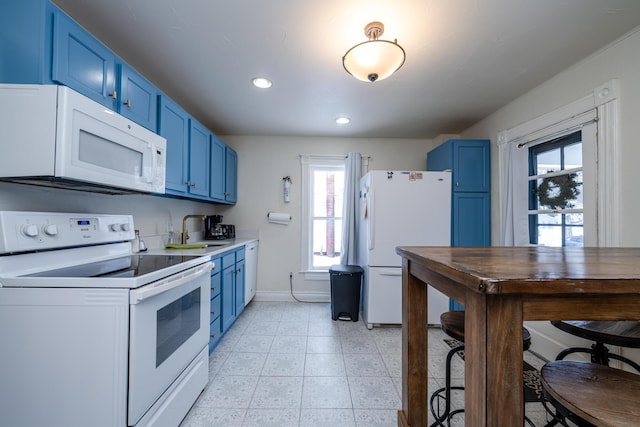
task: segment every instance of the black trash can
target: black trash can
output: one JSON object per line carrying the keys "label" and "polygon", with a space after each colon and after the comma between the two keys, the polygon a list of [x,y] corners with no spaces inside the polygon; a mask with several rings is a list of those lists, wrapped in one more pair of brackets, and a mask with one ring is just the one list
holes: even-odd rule
{"label": "black trash can", "polygon": [[347,316],[354,322],[358,321],[360,301],[360,293],[363,274],[364,270],[360,266],[354,265],[334,265],[329,269],[331,290],[331,305],[332,319],[337,321],[338,317],[345,321]]}

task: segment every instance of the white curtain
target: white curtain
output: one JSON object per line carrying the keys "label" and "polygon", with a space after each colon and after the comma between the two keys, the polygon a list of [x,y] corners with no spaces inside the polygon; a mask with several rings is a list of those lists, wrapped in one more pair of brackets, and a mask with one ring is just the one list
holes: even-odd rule
{"label": "white curtain", "polygon": [[350,152],[347,156],[345,162],[345,175],[342,224],[342,249],[340,263],[344,265],[352,265],[357,263],[357,251],[358,231],[357,227],[358,223],[359,193],[359,182],[362,175],[361,158],[361,154],[356,152]]}
{"label": "white curtain", "polygon": [[525,246],[529,244],[528,220],[527,214],[528,202],[527,182],[528,178],[528,152],[526,148],[520,148],[516,143],[504,141],[499,147],[499,160],[501,177],[500,182],[501,206],[501,246]]}

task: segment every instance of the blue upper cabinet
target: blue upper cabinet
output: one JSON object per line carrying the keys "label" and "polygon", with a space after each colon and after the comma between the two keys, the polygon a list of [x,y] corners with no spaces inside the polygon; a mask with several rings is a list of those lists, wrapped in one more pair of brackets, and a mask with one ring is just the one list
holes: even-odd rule
{"label": "blue upper cabinet", "polygon": [[18,83],[22,84],[35,83],[39,84],[51,83],[52,44],[53,26],[53,13],[59,9],[48,1],[38,0],[22,0],[18,1],[0,1],[0,83]]}
{"label": "blue upper cabinet", "polygon": [[158,91],[153,85],[120,59],[110,50],[61,11],[56,11],[54,15],[53,32],[53,47],[52,80],[56,82],[72,88],[101,104],[117,112],[150,130],[155,131],[157,127],[157,107]]}
{"label": "blue upper cabinet", "polygon": [[226,147],[226,172],[225,176],[226,180],[226,187],[225,200],[230,203],[236,203],[237,199],[237,154],[234,150],[229,147]]}
{"label": "blue upper cabinet", "polygon": [[132,68],[124,63],[120,63],[118,67],[118,71],[120,94],[118,98],[118,106],[117,111],[124,116],[153,131],[157,128],[158,103],[158,91],[155,86],[145,79]]}
{"label": "blue upper cabinet", "polygon": [[228,204],[236,203],[237,199],[237,153],[217,138],[214,136],[212,140],[211,163],[211,172],[210,176],[211,184],[211,191],[210,195],[213,200]]}
{"label": "blue upper cabinet", "polygon": [[165,190],[167,194],[182,195],[187,194],[188,189],[189,141],[189,116],[185,111],[166,96],[161,96],[160,100],[158,129],[158,133],[167,140],[166,169],[166,177]]}
{"label": "blue upper cabinet", "polygon": [[189,169],[188,192],[192,195],[198,196],[204,198],[209,198],[209,194],[210,182],[209,184],[211,132],[194,119],[190,119],[189,152]]}
{"label": "blue upper cabinet", "polygon": [[157,89],[123,61],[113,52],[53,4],[45,0],[0,1],[0,51],[2,55],[0,66],[0,82],[5,83],[61,84],[70,87],[78,92],[153,131],[157,129]]}
{"label": "blue upper cabinet", "polygon": [[116,88],[116,55],[78,25],[74,21],[61,11],[55,11],[53,18],[53,47],[52,80],[56,82],[72,88],[99,103],[111,109],[116,110],[116,101],[118,94]]}
{"label": "blue upper cabinet", "polygon": [[210,194],[211,198],[220,201],[225,201],[226,185],[226,150],[227,146],[220,140],[215,135],[212,139],[211,153],[210,190]]}
{"label": "blue upper cabinet", "polygon": [[37,84],[59,84],[67,86],[160,135],[167,138],[166,194],[176,196],[226,204],[237,203],[237,154],[181,108],[163,94],[152,84],[55,5],[47,0],[16,0],[12,1],[0,1],[0,83]]}

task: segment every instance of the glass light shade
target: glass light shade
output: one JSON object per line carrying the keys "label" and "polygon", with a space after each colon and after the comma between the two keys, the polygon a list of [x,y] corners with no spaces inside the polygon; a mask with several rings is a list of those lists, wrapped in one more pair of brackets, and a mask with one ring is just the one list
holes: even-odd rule
{"label": "glass light shade", "polygon": [[358,79],[364,81],[373,82],[387,78],[401,67],[405,61],[405,51],[396,43],[384,40],[369,40],[353,47],[343,56],[343,65],[346,71]]}

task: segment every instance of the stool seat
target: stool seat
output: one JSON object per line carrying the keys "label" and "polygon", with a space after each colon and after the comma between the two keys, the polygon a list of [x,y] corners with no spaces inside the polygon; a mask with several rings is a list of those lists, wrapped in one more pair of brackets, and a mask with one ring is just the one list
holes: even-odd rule
{"label": "stool seat", "polygon": [[562,415],[579,425],[587,425],[625,427],[637,426],[640,419],[640,406],[637,401],[640,394],[640,375],[594,363],[561,360],[546,363],[541,370],[541,382],[546,396]]}
{"label": "stool seat", "polygon": [[[441,426],[451,426],[451,418],[457,414],[464,412],[464,408],[452,410],[451,399],[451,393],[453,390],[462,391],[464,387],[451,385],[451,362],[455,354],[464,350],[465,332],[465,311],[459,310],[442,313],[440,317],[442,331],[455,340],[460,342],[451,348],[447,354],[445,364],[445,386],[438,389],[432,393],[430,400],[430,410],[435,420],[430,427]],[[531,344],[531,336],[529,331],[523,327],[523,350],[527,350]],[[534,427],[533,423],[525,416],[525,420],[530,426]]]}
{"label": "stool seat", "polygon": [[[464,336],[465,312],[461,310],[456,311],[449,311],[442,314],[440,318],[441,322],[441,329],[449,336],[459,341],[464,343]],[[531,336],[530,331],[523,327],[523,350],[525,351],[531,346]]]}
{"label": "stool seat", "polygon": [[559,329],[576,336],[593,341],[622,347],[635,348],[640,348],[640,321],[552,321],[551,324]]}

